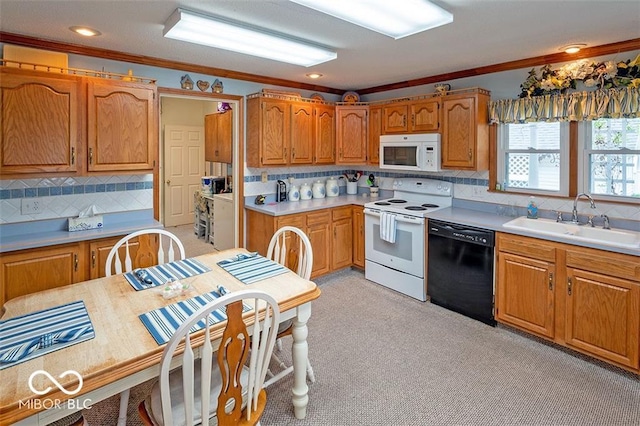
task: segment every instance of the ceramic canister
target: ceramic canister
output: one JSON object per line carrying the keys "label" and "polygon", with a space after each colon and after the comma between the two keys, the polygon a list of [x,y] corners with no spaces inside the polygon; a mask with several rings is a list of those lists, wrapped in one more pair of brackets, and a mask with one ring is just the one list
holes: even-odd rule
{"label": "ceramic canister", "polygon": [[339,188],[337,179],[333,178],[328,178],[325,185],[326,191],[326,195],[327,197],[331,197],[338,196],[339,194]]}
{"label": "ceramic canister", "polygon": [[315,182],[314,182],[312,186],[312,192],[313,198],[324,198],[325,196],[325,184],[319,180]]}
{"label": "ceramic canister", "polygon": [[303,200],[308,200],[312,198],[312,191],[311,186],[307,183],[303,183],[300,188],[300,199]]}
{"label": "ceramic canister", "polygon": [[290,201],[298,201],[300,198],[300,193],[299,188],[295,185],[291,185],[288,195],[289,202]]}

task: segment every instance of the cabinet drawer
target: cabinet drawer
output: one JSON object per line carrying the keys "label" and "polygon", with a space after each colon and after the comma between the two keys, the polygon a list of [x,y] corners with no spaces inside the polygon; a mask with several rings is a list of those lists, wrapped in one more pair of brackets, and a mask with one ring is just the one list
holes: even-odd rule
{"label": "cabinet drawer", "polygon": [[307,226],[311,226],[319,223],[326,224],[330,223],[330,210],[326,209],[327,210],[323,210],[307,214]]}
{"label": "cabinet drawer", "polygon": [[615,253],[611,253],[587,249],[572,249],[566,250],[566,265],[594,272],[597,272],[616,277],[640,282],[640,258],[638,257]]}
{"label": "cabinet drawer", "polygon": [[532,258],[555,262],[556,254],[556,248],[554,245],[544,243],[539,240],[531,238],[514,236],[503,234],[498,234],[498,247],[499,251],[525,255]]}
{"label": "cabinet drawer", "polygon": [[332,220],[334,221],[351,218],[352,212],[352,208],[350,207],[345,207],[343,208],[337,208],[332,210]]}

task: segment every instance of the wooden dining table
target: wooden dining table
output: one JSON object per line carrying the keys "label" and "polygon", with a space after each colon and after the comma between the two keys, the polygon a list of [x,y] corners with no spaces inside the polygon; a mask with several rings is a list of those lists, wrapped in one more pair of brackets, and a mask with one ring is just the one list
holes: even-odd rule
{"label": "wooden dining table", "polygon": [[[307,322],[311,314],[311,302],[320,296],[320,290],[315,284],[290,271],[246,285],[221,268],[217,263],[247,251],[243,249],[232,249],[195,257],[212,271],[179,280],[190,287],[185,294],[166,300],[158,288],[136,291],[122,274],[92,280],[27,295],[6,301],[4,314],[1,319],[5,320],[77,301],[83,301],[94,328],[95,337],[0,370],[0,425],[16,424],[23,425],[44,425],[83,409],[90,409],[91,405],[158,376],[160,359],[165,345],[159,345],[139,318],[141,314],[215,290],[221,285],[231,292],[249,288],[264,290],[277,299],[281,313],[281,320],[294,319],[293,352],[294,382],[292,390],[292,402],[296,418],[305,418],[308,401],[308,387],[306,383],[307,345]],[[213,334],[221,336],[225,322],[216,324]],[[50,391],[43,395],[34,394],[32,387],[41,390],[50,387]],[[58,382],[59,386],[45,374],[32,375],[39,370],[45,371]],[[80,392],[68,396],[64,391],[75,390],[80,386]],[[68,370],[75,370],[81,378],[71,374],[63,375]]]}

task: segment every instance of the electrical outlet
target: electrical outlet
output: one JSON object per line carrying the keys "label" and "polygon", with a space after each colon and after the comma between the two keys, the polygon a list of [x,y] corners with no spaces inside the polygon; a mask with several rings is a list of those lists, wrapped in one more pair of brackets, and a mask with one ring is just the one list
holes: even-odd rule
{"label": "electrical outlet", "polygon": [[21,214],[24,215],[34,214],[38,214],[42,213],[43,205],[42,201],[35,198],[23,198],[21,201]]}
{"label": "electrical outlet", "polygon": [[263,171],[261,174],[261,182],[263,183],[267,183],[268,181],[268,175],[266,171]]}

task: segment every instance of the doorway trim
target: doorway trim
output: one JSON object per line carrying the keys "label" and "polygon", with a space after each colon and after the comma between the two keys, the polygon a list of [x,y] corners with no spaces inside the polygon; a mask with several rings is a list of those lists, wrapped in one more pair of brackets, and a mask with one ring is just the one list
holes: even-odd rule
{"label": "doorway trim", "polygon": [[[244,247],[244,165],[245,161],[244,156],[245,151],[244,146],[244,96],[222,94],[202,92],[162,87],[158,87],[158,105],[161,105],[161,97],[174,97],[190,99],[209,100],[213,102],[233,102],[237,105],[236,113],[234,113],[234,138],[232,172],[233,179],[234,205],[236,214],[235,231],[237,246]],[[160,169],[164,174],[164,164],[160,164],[158,171],[158,184],[153,186],[158,190],[157,199],[158,207],[157,217],[160,217],[160,212],[162,204],[160,199],[165,193],[159,189],[160,183],[164,181],[164,176],[160,176]],[[164,149],[164,145],[161,141],[160,136],[162,131],[161,114],[158,114],[158,144],[159,150],[158,154],[162,163],[163,159],[159,151]]]}

